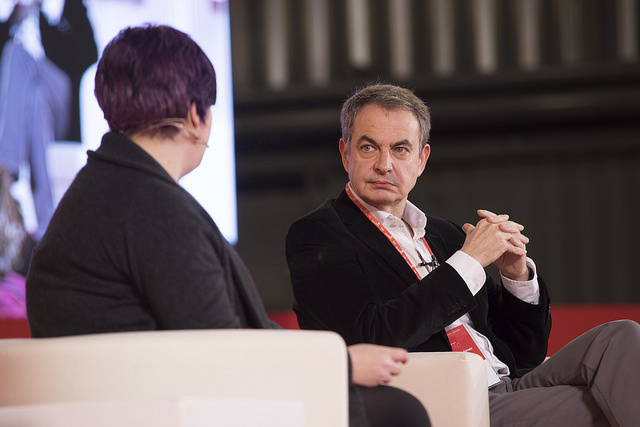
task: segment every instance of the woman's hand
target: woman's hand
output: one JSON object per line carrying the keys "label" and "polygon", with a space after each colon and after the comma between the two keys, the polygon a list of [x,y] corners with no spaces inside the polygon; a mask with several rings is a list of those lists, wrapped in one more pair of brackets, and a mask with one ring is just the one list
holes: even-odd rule
{"label": "woman's hand", "polygon": [[351,359],[353,373],[352,378],[353,382],[358,385],[372,387],[388,383],[393,376],[400,374],[402,367],[408,360],[408,353],[405,349],[369,344],[356,344],[348,347],[349,352]]}

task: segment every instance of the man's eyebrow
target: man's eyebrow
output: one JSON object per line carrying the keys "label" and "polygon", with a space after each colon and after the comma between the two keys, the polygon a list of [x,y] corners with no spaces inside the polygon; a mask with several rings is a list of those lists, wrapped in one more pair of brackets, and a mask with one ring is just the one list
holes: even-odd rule
{"label": "man's eyebrow", "polygon": [[[362,135],[358,140],[358,144],[364,141],[376,146],[379,146],[378,142],[372,138],[366,135]],[[406,139],[404,139],[391,144],[392,148],[395,148],[401,146],[412,146],[412,142]]]}
{"label": "man's eyebrow", "polygon": [[358,140],[358,143],[360,143],[364,141],[372,144],[376,146],[379,146],[379,144],[372,138],[366,135],[362,135]]}
{"label": "man's eyebrow", "polygon": [[412,146],[412,144],[410,140],[404,139],[405,140],[401,140],[392,144],[392,148],[395,148],[401,146]]}

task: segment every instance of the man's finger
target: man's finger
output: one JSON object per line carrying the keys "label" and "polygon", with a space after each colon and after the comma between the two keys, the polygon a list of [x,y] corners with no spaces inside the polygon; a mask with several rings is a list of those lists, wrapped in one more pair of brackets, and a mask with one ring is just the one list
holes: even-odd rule
{"label": "man's finger", "polygon": [[500,216],[488,210],[484,209],[479,209],[478,208],[477,213],[480,217],[487,218]]}
{"label": "man's finger", "polygon": [[486,209],[478,209],[477,211],[478,215],[483,216],[496,216],[496,214]]}
{"label": "man's finger", "polygon": [[478,213],[483,219],[492,224],[496,224],[505,222],[509,221],[509,215],[507,214],[495,214],[489,211],[485,210],[478,210]]}
{"label": "man's finger", "polygon": [[509,222],[504,222],[499,225],[501,231],[509,233],[516,233],[524,230],[524,226],[518,223],[511,221],[507,221]]}
{"label": "man's finger", "polygon": [[462,230],[466,233],[464,234],[468,234],[474,230],[475,228],[472,224],[468,223],[466,223],[462,226]]}

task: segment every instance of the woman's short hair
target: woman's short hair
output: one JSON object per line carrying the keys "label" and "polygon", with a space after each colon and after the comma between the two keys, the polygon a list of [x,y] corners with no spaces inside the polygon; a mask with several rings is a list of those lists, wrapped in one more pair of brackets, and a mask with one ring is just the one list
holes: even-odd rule
{"label": "woman's short hair", "polygon": [[[208,108],[216,102],[216,82],[214,68],[202,49],[186,34],[168,26],[147,25],[140,27],[132,27],[122,30],[106,47],[99,62],[95,79],[95,95],[111,130],[126,133],[141,130],[168,118],[177,119],[186,118],[192,103],[195,103],[199,117],[204,121]],[[176,127],[166,126],[157,131],[166,132],[176,132]]]}
{"label": "woman's short hair", "polygon": [[431,125],[429,109],[422,100],[417,97],[411,90],[390,84],[375,83],[358,90],[349,98],[344,102],[341,113],[341,119],[342,137],[349,146],[352,135],[355,119],[357,115],[363,107],[369,104],[376,104],[390,111],[397,110],[404,110],[412,112],[416,117],[419,123],[420,129],[420,148],[423,149],[428,143]]}

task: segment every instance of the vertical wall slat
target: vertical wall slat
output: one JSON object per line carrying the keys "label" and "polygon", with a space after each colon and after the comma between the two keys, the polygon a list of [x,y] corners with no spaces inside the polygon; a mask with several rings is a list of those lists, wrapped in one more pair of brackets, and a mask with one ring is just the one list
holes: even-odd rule
{"label": "vertical wall slat", "polygon": [[623,61],[632,62],[638,60],[638,0],[616,0],[617,30],[617,36],[618,56]]}
{"label": "vertical wall slat", "polygon": [[390,50],[391,72],[394,78],[401,80],[407,80],[413,73],[413,47],[411,11],[411,4],[410,0],[388,0],[390,35]]}
{"label": "vertical wall slat", "polygon": [[472,0],[473,39],[475,54],[475,62],[476,70],[482,74],[490,74],[497,71],[498,63],[497,40],[497,20],[496,0]]}
{"label": "vertical wall slat", "polygon": [[305,25],[307,32],[307,44],[306,55],[307,71],[310,83],[315,86],[326,86],[330,81],[330,43],[329,39],[330,29],[328,0],[305,0]]}
{"label": "vertical wall slat", "polygon": [[456,61],[455,59],[456,55],[455,24],[454,3],[449,0],[431,0],[430,5],[430,14],[428,22],[432,29],[432,42],[431,46],[433,61],[433,70],[436,75],[445,76],[451,75],[456,71],[455,67]]}
{"label": "vertical wall slat", "polygon": [[357,69],[368,69],[372,63],[370,28],[370,5],[368,0],[347,0],[347,5],[346,12],[347,16],[348,44],[349,60],[353,67]]}
{"label": "vertical wall slat", "polygon": [[268,0],[265,4],[264,24],[266,45],[265,67],[266,81],[269,87],[275,90],[279,90],[286,87],[289,82],[289,71],[288,32],[287,7],[286,0]]}
{"label": "vertical wall slat", "polygon": [[540,0],[518,0],[516,11],[517,31],[517,54],[519,67],[528,71],[534,70],[540,68],[540,31],[541,27],[540,18]]}

